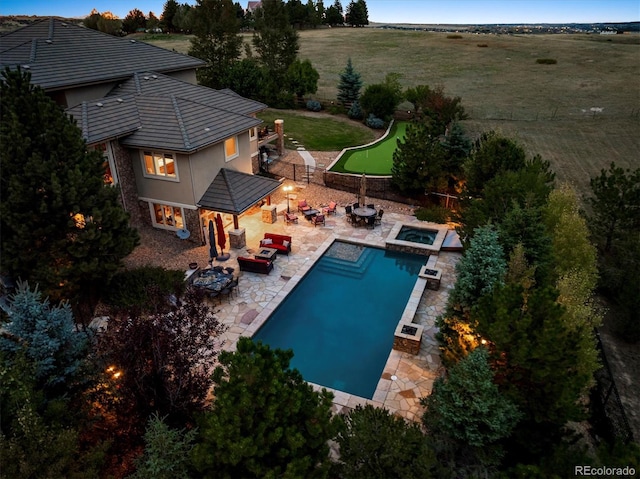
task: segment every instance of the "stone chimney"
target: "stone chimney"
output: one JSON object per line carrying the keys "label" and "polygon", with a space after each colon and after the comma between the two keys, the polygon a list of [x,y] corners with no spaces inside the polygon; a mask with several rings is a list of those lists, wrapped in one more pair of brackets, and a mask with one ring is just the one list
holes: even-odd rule
{"label": "stone chimney", "polygon": [[278,155],[282,157],[285,153],[284,142],[284,120],[278,119],[274,121],[275,127],[275,131],[278,136],[276,145],[277,149]]}

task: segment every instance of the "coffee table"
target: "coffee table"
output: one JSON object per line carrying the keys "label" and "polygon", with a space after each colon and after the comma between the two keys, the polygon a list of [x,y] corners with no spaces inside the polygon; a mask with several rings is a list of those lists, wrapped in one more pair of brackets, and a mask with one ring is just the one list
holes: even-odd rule
{"label": "coffee table", "polygon": [[303,212],[304,215],[307,220],[310,221],[315,216],[319,214],[319,210],[315,209],[311,209]]}
{"label": "coffee table", "polygon": [[262,247],[258,252],[253,255],[257,259],[263,259],[271,261],[275,261],[278,249]]}

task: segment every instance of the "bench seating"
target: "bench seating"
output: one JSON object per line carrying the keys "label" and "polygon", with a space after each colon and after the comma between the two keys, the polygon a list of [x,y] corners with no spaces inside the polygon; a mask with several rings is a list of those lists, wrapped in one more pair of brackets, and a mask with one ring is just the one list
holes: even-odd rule
{"label": "bench seating", "polygon": [[245,271],[264,274],[268,274],[273,268],[273,263],[267,260],[245,257],[238,257],[237,260],[241,271]]}
{"label": "bench seating", "polygon": [[[264,234],[264,238],[260,242],[260,247],[266,247],[276,249],[279,254],[286,254],[288,255],[291,250],[291,236],[281,235],[268,232]],[[267,241],[271,239],[271,242]]]}

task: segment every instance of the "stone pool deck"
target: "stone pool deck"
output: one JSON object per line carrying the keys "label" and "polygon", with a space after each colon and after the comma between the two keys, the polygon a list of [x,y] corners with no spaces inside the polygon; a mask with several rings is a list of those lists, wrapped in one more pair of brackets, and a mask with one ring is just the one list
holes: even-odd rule
{"label": "stone pool deck", "polygon": [[[231,258],[220,265],[234,267],[238,271],[237,256],[250,256],[258,250],[258,243],[266,231],[292,236],[292,250],[289,256],[279,254],[270,275],[240,272],[238,293],[220,304],[216,302],[213,306],[219,320],[229,327],[224,334],[224,349],[234,350],[239,336],[252,336],[286,296],[296,285],[335,239],[340,239],[383,248],[389,234],[399,221],[405,224],[424,224],[411,215],[385,212],[381,225],[374,229],[354,228],[346,220],[344,208],[338,206],[338,214],[326,217],[326,225],[315,227],[300,214],[298,224],[285,224],[281,215],[287,209],[286,203],[277,205],[278,219],[274,224],[263,223],[259,209],[253,214],[245,214],[240,219],[240,227],[246,230],[247,247],[230,251]],[[431,256],[431,263],[435,262],[435,267],[443,271],[440,289],[436,291],[427,289],[417,298],[412,297],[409,301],[420,301],[413,321],[425,327],[420,350],[417,356],[392,349],[372,400],[365,399],[340,391],[332,390],[334,394],[334,410],[338,412],[366,403],[385,408],[410,420],[419,420],[423,411],[418,400],[430,393],[434,379],[442,372],[439,354],[435,338],[435,318],[444,310],[449,290],[454,283],[455,265],[460,257],[459,253],[442,252]],[[207,266],[209,246],[191,247],[184,254],[188,262],[196,262],[201,266]],[[292,198],[291,205],[298,204]],[[330,297],[322,301],[331,301]]]}

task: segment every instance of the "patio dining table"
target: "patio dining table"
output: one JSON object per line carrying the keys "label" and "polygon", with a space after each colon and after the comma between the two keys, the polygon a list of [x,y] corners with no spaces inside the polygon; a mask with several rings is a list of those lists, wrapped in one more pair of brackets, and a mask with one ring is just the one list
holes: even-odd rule
{"label": "patio dining table", "polygon": [[219,292],[231,284],[233,277],[231,274],[216,271],[213,269],[205,269],[197,274],[197,277],[193,279],[193,286],[216,292]]}
{"label": "patio dining table", "polygon": [[365,207],[361,207],[353,209],[353,213],[359,217],[364,218],[368,218],[376,215],[377,213],[376,209]]}

